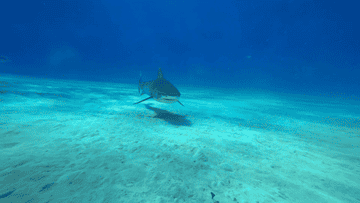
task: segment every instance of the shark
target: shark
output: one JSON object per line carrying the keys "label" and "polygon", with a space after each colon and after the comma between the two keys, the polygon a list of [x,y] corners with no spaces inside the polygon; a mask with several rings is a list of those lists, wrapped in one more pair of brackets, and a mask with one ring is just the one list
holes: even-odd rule
{"label": "shark", "polygon": [[140,95],[146,94],[150,96],[149,97],[138,102],[134,103],[134,104],[138,104],[152,98],[159,102],[166,103],[173,103],[177,102],[184,106],[179,100],[180,96],[181,95],[179,91],[176,87],[163,77],[163,73],[159,67],[157,79],[146,82],[142,81],[142,77],[141,73],[140,76],[138,88]]}

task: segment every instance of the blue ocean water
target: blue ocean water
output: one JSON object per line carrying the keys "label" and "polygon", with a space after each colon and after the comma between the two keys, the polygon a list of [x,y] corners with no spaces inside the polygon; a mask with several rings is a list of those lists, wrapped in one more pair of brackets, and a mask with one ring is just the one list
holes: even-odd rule
{"label": "blue ocean water", "polygon": [[[0,202],[244,202],[360,202],[360,76],[360,22],[356,4],[352,1],[311,1],[303,0],[245,1],[241,0],[213,1],[160,0],[156,1],[135,0],[129,1],[100,0],[74,1],[47,0],[18,1],[1,2],[0,52]],[[175,98],[161,91],[163,87],[150,82],[159,78],[159,67],[165,79],[181,93],[174,103],[165,103]],[[140,72],[145,83],[149,96],[139,95]],[[134,104],[151,96],[147,101]]]}

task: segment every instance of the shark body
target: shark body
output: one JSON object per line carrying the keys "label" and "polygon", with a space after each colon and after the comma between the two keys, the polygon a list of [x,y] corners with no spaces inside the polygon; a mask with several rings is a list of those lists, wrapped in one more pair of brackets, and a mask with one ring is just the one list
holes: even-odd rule
{"label": "shark body", "polygon": [[164,78],[162,72],[160,67],[158,71],[158,75],[157,79],[151,81],[145,82],[142,81],[142,77],[140,76],[138,89],[140,94],[141,95],[146,94],[150,96],[150,97],[133,104],[138,104],[142,102],[152,98],[159,102],[166,103],[172,103],[177,102],[184,106],[179,100],[180,95],[181,95],[177,88]]}

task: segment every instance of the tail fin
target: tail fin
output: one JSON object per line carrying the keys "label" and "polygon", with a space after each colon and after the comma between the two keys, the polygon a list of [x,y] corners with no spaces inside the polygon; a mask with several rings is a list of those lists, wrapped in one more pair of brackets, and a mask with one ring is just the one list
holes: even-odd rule
{"label": "tail fin", "polygon": [[163,74],[160,67],[158,70],[158,78],[163,78]]}
{"label": "tail fin", "polygon": [[141,90],[142,76],[142,73],[140,71],[140,75],[138,88],[139,94],[141,94],[140,90]]}

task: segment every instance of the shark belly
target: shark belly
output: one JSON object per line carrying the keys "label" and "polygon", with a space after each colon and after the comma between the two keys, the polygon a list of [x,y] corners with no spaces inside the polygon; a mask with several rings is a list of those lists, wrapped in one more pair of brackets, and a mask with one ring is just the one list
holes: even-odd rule
{"label": "shark belly", "polygon": [[155,100],[159,102],[166,103],[173,103],[178,101],[179,97],[173,96],[163,96],[161,97],[157,97],[159,98],[154,97]]}

